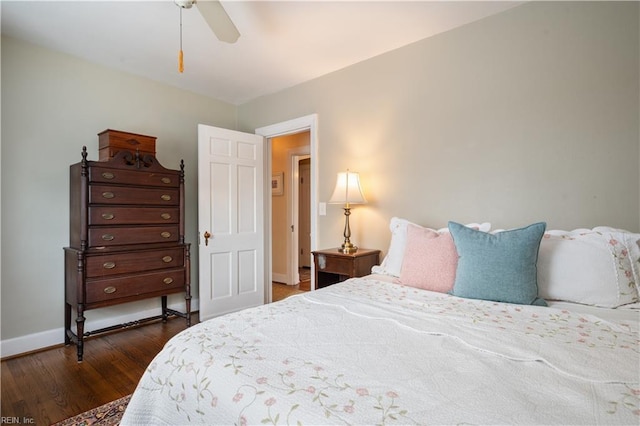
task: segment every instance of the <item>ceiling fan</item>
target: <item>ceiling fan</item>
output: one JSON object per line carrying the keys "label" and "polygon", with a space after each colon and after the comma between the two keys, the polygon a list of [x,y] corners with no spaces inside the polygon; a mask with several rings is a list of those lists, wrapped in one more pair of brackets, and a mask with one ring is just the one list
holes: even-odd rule
{"label": "ceiling fan", "polygon": [[190,9],[195,5],[213,32],[220,41],[231,43],[235,43],[241,35],[218,0],[174,0],[174,2],[180,9],[180,41],[179,64],[179,71],[183,72],[182,32],[182,9]]}

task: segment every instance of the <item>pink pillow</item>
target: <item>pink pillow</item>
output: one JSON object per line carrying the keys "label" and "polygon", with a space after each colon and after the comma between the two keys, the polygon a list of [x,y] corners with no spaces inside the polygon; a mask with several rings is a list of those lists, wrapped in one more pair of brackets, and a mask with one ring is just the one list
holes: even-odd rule
{"label": "pink pillow", "polygon": [[400,282],[405,285],[443,293],[449,292],[453,288],[458,260],[458,255],[450,232],[439,233],[433,230],[409,224],[407,228],[407,241],[400,276]]}

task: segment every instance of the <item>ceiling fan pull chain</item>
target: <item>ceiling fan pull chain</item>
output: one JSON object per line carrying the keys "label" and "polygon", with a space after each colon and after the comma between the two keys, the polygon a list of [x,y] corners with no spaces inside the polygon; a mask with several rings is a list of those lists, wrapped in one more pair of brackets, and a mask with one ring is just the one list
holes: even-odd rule
{"label": "ceiling fan pull chain", "polygon": [[181,7],[179,8],[180,12],[180,48],[179,55],[178,59],[179,59],[178,69],[180,73],[183,73],[184,69],[183,57],[182,42],[182,9]]}

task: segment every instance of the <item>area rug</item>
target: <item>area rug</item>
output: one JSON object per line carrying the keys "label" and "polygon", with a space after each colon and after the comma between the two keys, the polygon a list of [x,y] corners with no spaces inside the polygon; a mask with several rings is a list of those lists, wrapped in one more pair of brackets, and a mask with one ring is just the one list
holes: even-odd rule
{"label": "area rug", "polygon": [[52,426],[87,426],[91,425],[100,426],[118,426],[129,401],[132,395],[128,395],[78,415],[55,424]]}

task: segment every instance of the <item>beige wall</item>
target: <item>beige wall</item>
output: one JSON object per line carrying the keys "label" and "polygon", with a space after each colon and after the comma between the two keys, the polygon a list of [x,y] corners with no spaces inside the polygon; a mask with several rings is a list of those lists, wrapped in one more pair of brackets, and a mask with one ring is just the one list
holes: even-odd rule
{"label": "beige wall", "polygon": [[[3,37],[2,42],[2,189],[2,219],[1,334],[3,341],[35,333],[55,330],[58,344],[62,341],[64,290],[63,246],[69,245],[69,165],[79,161],[83,144],[87,146],[90,161],[99,159],[97,133],[108,128],[157,136],[157,156],[162,166],[178,169],[181,158],[185,161],[186,185],[186,241],[192,244],[192,289],[197,297],[197,205],[197,123],[233,128],[236,124],[236,107],[225,103],[89,63],[69,56]],[[141,309],[152,309],[160,305],[156,299],[92,311],[86,314],[88,321],[110,316],[126,315]],[[172,301],[180,300],[180,296],[173,296]]]}
{"label": "beige wall", "polygon": [[[532,2],[492,17],[413,44],[300,85],[240,106],[238,116],[240,130],[247,130],[315,112],[318,116],[319,202],[329,200],[336,173],[347,168],[359,172],[369,204],[352,209],[352,241],[362,247],[387,249],[389,241],[388,222],[394,214],[433,227],[445,227],[448,221],[491,221],[495,227],[515,227],[544,219],[550,228],[568,229],[606,225],[640,231],[639,102],[639,37],[638,2]],[[337,206],[327,205],[327,216],[319,217],[318,248],[334,246],[335,236],[342,235],[343,215]]]}
{"label": "beige wall", "polygon": [[273,138],[272,143],[272,168],[273,172],[284,172],[284,194],[281,196],[272,196],[272,271],[275,281],[279,281],[276,277],[287,276],[287,259],[286,255],[289,250],[291,232],[287,220],[287,203],[290,195],[289,193],[291,177],[291,165],[289,162],[289,154],[291,150],[310,145],[309,132],[304,132],[295,134]]}

